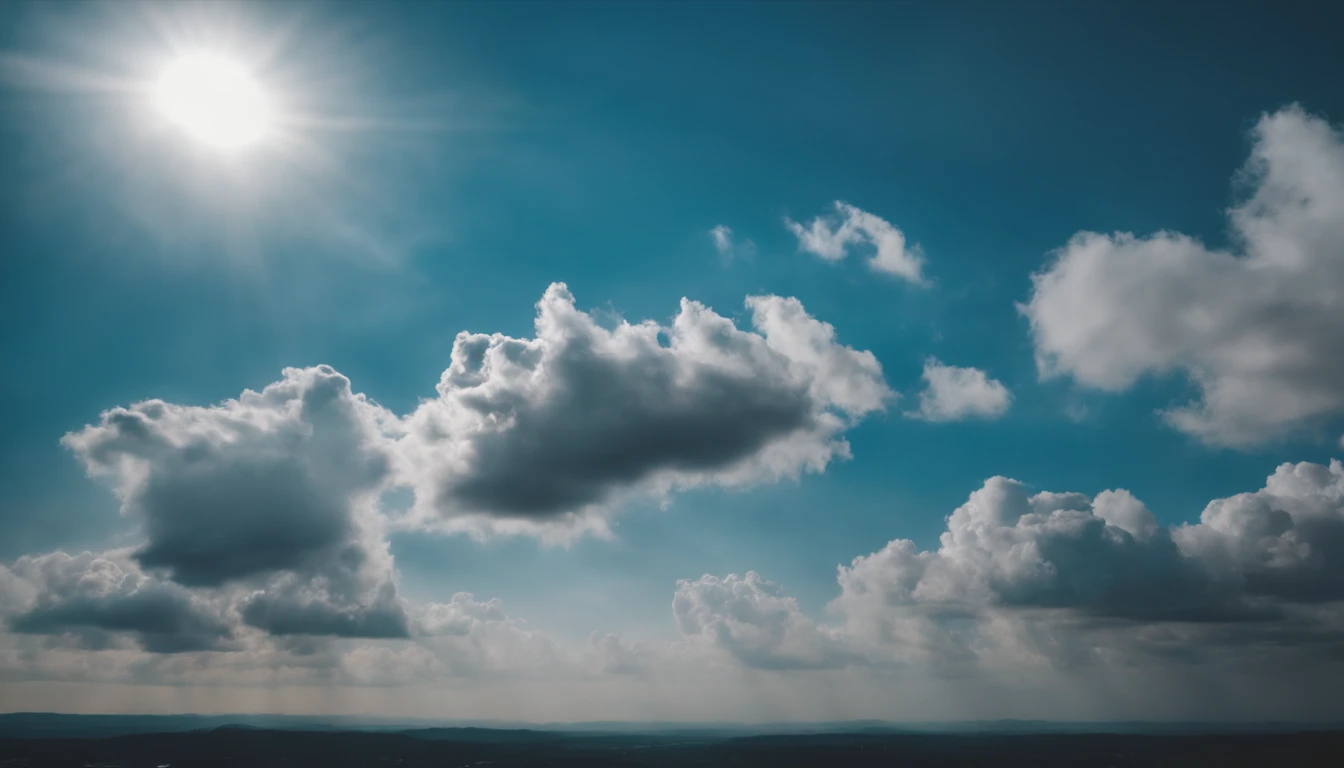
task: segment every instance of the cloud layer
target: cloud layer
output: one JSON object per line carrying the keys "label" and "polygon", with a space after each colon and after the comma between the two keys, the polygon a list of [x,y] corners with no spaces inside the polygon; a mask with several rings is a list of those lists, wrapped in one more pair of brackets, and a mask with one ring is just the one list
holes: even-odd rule
{"label": "cloud layer", "polygon": [[1075,235],[1050,265],[1033,277],[1033,294],[1019,309],[1030,321],[1041,377],[1069,376],[1082,385],[1112,392],[1127,390],[1142,376],[1181,373],[1199,390],[1198,399],[1163,412],[1170,425],[1210,445],[1248,446],[1275,439],[1344,412],[1344,230],[1344,137],[1325,121],[1294,106],[1263,117],[1256,126],[1250,158],[1241,173],[1251,194],[1229,212],[1234,249],[1212,249],[1187,235],[1164,231],[1145,237],[1084,232]]}
{"label": "cloud layer", "polygon": [[[403,637],[334,630],[290,636],[243,621],[250,594],[225,587],[185,587],[144,572],[128,553],[29,556],[0,571],[0,610],[11,633],[0,635],[0,674],[11,684],[35,679],[130,683],[381,688],[446,690],[516,681],[526,689],[583,695],[628,678],[637,689],[604,689],[602,696],[637,696],[651,685],[664,692],[683,684],[732,696],[773,686],[786,698],[835,689],[863,715],[882,711],[894,686],[912,696],[956,696],[958,712],[1005,684],[1022,707],[987,711],[1020,713],[1080,690],[1102,693],[1098,713],[1162,712],[1181,717],[1233,711],[1264,717],[1329,711],[1344,623],[1344,464],[1282,464],[1257,491],[1210,501],[1196,523],[1163,527],[1135,496],[1121,489],[1094,495],[1036,491],[1015,480],[993,476],[951,513],[937,548],[924,550],[902,538],[837,568],[839,594],[830,604],[831,621],[815,621],[782,588],[754,573],[678,581],[671,608],[680,640],[655,644],[596,632],[583,649],[572,650],[505,612],[502,602],[459,593],[443,603],[401,603],[407,620]],[[1240,709],[1220,708],[1229,685],[1258,693]],[[902,702],[925,716],[938,701]],[[1310,672],[1309,691],[1282,678]],[[314,626],[300,610],[280,615]],[[854,697],[877,696],[866,706]]]}

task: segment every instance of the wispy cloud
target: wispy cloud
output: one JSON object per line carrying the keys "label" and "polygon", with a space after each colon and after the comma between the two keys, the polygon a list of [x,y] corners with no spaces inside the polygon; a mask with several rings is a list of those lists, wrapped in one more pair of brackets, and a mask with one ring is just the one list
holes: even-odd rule
{"label": "wispy cloud", "polygon": [[800,248],[829,261],[839,261],[848,256],[851,245],[870,244],[875,250],[867,262],[873,270],[901,278],[915,284],[924,284],[923,269],[925,260],[919,244],[910,244],[902,231],[886,220],[842,201],[837,201],[833,204],[837,214],[832,216],[818,216],[807,226],[786,217],[785,225],[798,239]]}
{"label": "wispy cloud", "polygon": [[749,239],[735,239],[734,232],[730,227],[721,224],[712,228],[709,233],[711,239],[717,252],[726,264],[742,258],[751,258],[755,253],[755,244]]}

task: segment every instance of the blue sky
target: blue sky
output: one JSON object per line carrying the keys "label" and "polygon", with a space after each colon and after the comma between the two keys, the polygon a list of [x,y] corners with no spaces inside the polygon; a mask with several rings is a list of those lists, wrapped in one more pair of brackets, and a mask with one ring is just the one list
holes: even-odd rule
{"label": "blue sky", "polygon": [[[1197,522],[1209,501],[1257,490],[1284,461],[1330,465],[1344,427],[1330,340],[1302,341],[1302,355],[1239,379],[1255,334],[1222,317],[1292,317],[1328,336],[1344,309],[1287,296],[1258,315],[1250,290],[1195,274],[1192,307],[1205,292],[1215,329],[1171,352],[1153,350],[1185,331],[1150,327],[1136,297],[1181,303],[1156,286],[1163,271],[1064,284],[1049,296],[1030,279],[1069,255],[1074,233],[1181,233],[1245,257],[1247,236],[1227,216],[1265,186],[1243,167],[1259,148],[1313,151],[1291,128],[1338,125],[1344,102],[1333,75],[1343,65],[1326,7],[1231,4],[1214,9],[1137,3],[1111,9],[1062,3],[616,4],[612,3],[10,6],[3,12],[2,237],[0,397],[13,406],[0,448],[0,563],[53,552],[136,551],[155,523],[94,478],[92,450],[61,444],[112,408],[152,399],[203,408],[281,380],[281,368],[328,365],[396,417],[411,417],[449,365],[459,331],[532,338],[536,302],[559,281],[598,325],[672,321],[684,296],[752,331],[746,296],[794,297],[848,349],[872,353],[889,394],[881,407],[845,412],[850,458],[734,484],[709,475],[675,481],[665,496],[635,482],[587,514],[610,524],[610,537],[579,535],[558,546],[537,535],[464,532],[393,519],[385,536],[401,602],[428,605],[462,591],[494,599],[561,647],[582,647],[594,631],[650,643],[693,644],[696,624],[668,608],[679,581],[757,571],[797,600],[798,620],[838,633],[836,567],[902,538],[936,551],[950,515],[992,476],[1014,477],[1033,492],[1130,490],[1164,527]],[[237,54],[291,112],[282,141],[217,157],[155,123],[134,85],[175,54],[203,45]],[[808,251],[785,222],[840,224],[839,200],[894,226],[923,255],[923,285],[866,266],[873,247],[859,236],[837,262]],[[1159,411],[1215,397],[1199,381],[1254,388],[1272,379],[1283,402],[1323,403],[1234,435],[1246,408],[1228,404],[1208,430],[1177,427]],[[926,359],[979,371],[1011,393],[1011,404],[933,421],[916,418]],[[1323,224],[1299,238],[1326,275],[1284,284],[1332,286],[1341,245]],[[1325,218],[1340,212],[1330,139],[1324,139],[1323,180],[1307,191]],[[430,493],[408,481],[382,498],[388,520]],[[69,643],[87,624],[25,634],[15,642]],[[1133,285],[1133,293],[1069,304],[1066,291]],[[1131,378],[1115,368],[1129,338],[1145,350]],[[1049,306],[1108,307],[1092,325]],[[731,228],[732,255],[717,250],[711,229]],[[32,667],[20,674],[32,694],[44,681]],[[166,578],[132,554],[145,579]]]}

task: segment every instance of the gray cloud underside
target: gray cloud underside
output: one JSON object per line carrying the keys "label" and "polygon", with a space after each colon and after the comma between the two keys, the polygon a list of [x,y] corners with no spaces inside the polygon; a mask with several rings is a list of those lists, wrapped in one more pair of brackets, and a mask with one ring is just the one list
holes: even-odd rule
{"label": "gray cloud underside", "polygon": [[101,421],[63,439],[93,475],[109,478],[123,503],[123,513],[141,523],[148,542],[135,555],[142,566],[166,569],[175,581],[190,586],[213,586],[275,572],[306,567],[317,561],[339,557],[339,551],[357,536],[354,507],[360,496],[375,493],[390,474],[390,459],[377,425],[381,410],[350,390],[349,381],[329,368],[288,369],[281,381],[213,407],[179,406],[152,400],[105,413]]}
{"label": "gray cloud underside", "polygon": [[701,472],[731,465],[779,437],[817,427],[807,390],[787,382],[755,381],[747,376],[710,370],[697,373],[692,388],[677,385],[673,360],[612,360],[586,350],[568,351],[549,371],[559,379],[541,407],[512,411],[510,429],[481,435],[474,440],[474,460],[470,476],[450,479],[439,500],[441,505],[506,515],[546,515],[578,508],[604,500],[612,489],[632,485],[660,471]]}
{"label": "gray cloud underside", "polygon": [[112,643],[111,634],[124,633],[134,638],[147,651],[163,653],[229,649],[234,630],[212,603],[198,598],[182,587],[143,576],[133,564],[87,553],[72,557],[60,552],[42,556],[21,558],[9,572],[10,578],[21,579],[32,594],[30,601],[20,601],[6,623],[11,631],[23,634],[46,635],[72,634],[86,647],[101,647]]}
{"label": "gray cloud underside", "polygon": [[327,366],[285,370],[283,380],[212,407],[194,407],[150,401],[106,412],[101,421],[64,439],[92,475],[107,479],[122,501],[122,513],[139,523],[147,542],[131,554],[138,566],[230,605],[238,594],[249,596],[239,607],[243,623],[279,634],[404,637],[408,634],[406,615],[395,596],[394,569],[373,503],[392,477],[392,415],[352,391],[348,380]]}
{"label": "gray cloud underside", "polygon": [[848,450],[840,435],[850,424],[880,409],[891,396],[874,356],[837,344],[831,327],[808,316],[796,300],[765,296],[747,299],[756,331],[745,331],[703,306],[686,300],[670,325],[619,323],[609,330],[575,307],[572,295],[558,283],[539,301],[535,339],[517,339],[499,335],[459,334],[436,400],[427,401],[407,419],[408,434],[399,442],[423,515],[516,517],[542,521],[599,507],[624,494],[706,484],[736,485],[819,469]]}

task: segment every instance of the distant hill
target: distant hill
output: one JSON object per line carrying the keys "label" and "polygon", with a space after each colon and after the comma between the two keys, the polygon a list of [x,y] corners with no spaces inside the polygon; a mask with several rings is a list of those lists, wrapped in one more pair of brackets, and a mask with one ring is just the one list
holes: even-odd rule
{"label": "distant hill", "polygon": [[341,731],[396,732],[424,740],[490,743],[552,742],[558,739],[593,738],[613,739],[620,736],[657,737],[659,743],[720,740],[743,736],[823,734],[1084,734],[1088,733],[1155,734],[1287,733],[1308,730],[1344,730],[1341,723],[1095,722],[1067,722],[1011,720],[912,723],[896,723],[877,720],[754,724],[740,723],[636,722],[608,721],[534,724],[499,721],[463,721],[448,723],[423,720],[364,717],[235,714],[231,715],[85,715],[22,712],[0,714],[0,738],[103,738],[138,734],[204,731],[234,726],[280,731]]}
{"label": "distant hill", "polygon": [[0,737],[38,738],[53,737],[106,737],[150,733],[169,733],[208,730],[226,726],[240,726],[276,730],[368,730],[401,729],[407,727],[406,721],[383,721],[375,719],[274,715],[82,715],[24,712],[0,714]]}
{"label": "distant hill", "polygon": [[1180,735],[1173,734],[913,733],[862,733],[774,734],[679,742],[666,735],[564,733],[529,729],[437,728],[412,731],[267,730],[244,725],[225,725],[212,730],[128,735],[106,738],[0,738],[0,764],[33,768],[75,768],[93,766],[124,768],[226,768],[328,768],[366,766],[405,768],[459,768],[463,766],[579,768],[614,768],[618,766],[728,768],[831,766],[973,766],[1070,768],[1087,765],[1127,768],[1142,766],[1331,766],[1344,765],[1344,732]]}

